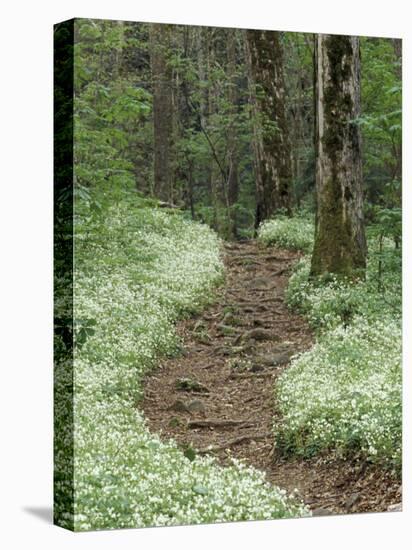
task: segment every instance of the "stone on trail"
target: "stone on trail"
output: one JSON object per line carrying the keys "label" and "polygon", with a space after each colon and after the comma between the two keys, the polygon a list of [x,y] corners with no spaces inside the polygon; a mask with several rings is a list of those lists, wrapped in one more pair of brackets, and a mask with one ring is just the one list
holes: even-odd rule
{"label": "stone on trail", "polygon": [[346,510],[349,511],[360,499],[361,494],[358,492],[354,492],[356,493],[351,494],[347,500],[346,499],[345,506]]}
{"label": "stone on trail", "polygon": [[312,516],[318,517],[322,516],[326,516],[333,515],[334,513],[332,510],[325,508],[320,507],[313,510],[312,511]]}
{"label": "stone on trail", "polygon": [[169,410],[172,410],[178,412],[189,412],[188,409],[187,405],[180,399],[177,399],[169,408]]}
{"label": "stone on trail", "polygon": [[257,363],[267,366],[282,366],[288,363],[290,359],[294,352],[288,351],[279,353],[271,354],[267,356],[261,356],[257,358]]}
{"label": "stone on trail", "polygon": [[204,404],[201,400],[196,399],[188,402],[184,402],[183,400],[179,399],[173,403],[169,409],[177,412],[196,413],[206,413],[206,408]]}
{"label": "stone on trail", "polygon": [[205,393],[209,393],[210,392],[209,388],[195,379],[186,377],[176,379],[176,389],[184,391],[189,391]]}
{"label": "stone on trail", "polygon": [[256,277],[251,281],[250,286],[252,288],[265,290],[272,285],[273,285],[273,281],[271,278],[265,277]]}
{"label": "stone on trail", "polygon": [[188,403],[187,408],[189,413],[204,413],[206,412],[206,408],[204,402],[200,400],[193,400]]}

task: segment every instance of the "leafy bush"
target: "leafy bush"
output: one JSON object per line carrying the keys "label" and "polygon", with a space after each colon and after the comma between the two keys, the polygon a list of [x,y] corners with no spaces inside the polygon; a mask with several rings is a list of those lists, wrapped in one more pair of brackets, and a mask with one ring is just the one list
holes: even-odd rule
{"label": "leafy bush", "polygon": [[293,250],[300,250],[306,252],[310,252],[313,246],[314,238],[314,230],[313,223],[308,219],[301,217],[295,217],[277,216],[276,218],[263,222],[260,226],[258,232],[258,239],[266,245],[276,245]]}
{"label": "leafy bush", "polygon": [[[319,336],[314,348],[294,359],[290,368],[281,375],[275,392],[283,419],[275,428],[277,445],[285,452],[306,456],[332,449],[342,454],[359,453],[371,460],[380,462],[400,472],[401,460],[401,307],[402,303],[401,270],[401,250],[394,236],[399,237],[398,227],[395,234],[390,233],[379,218],[380,224],[368,228],[368,261],[365,281],[345,280],[332,275],[319,279],[310,279],[310,256],[303,257],[295,267],[286,292],[288,305],[304,314]],[[262,241],[295,249],[304,247],[299,235],[313,235],[308,221],[306,230],[301,218],[294,220],[272,220],[263,225],[259,234]]]}
{"label": "leafy bush", "polygon": [[[205,226],[186,221],[179,215],[171,215],[152,208],[133,208],[135,196],[106,212],[105,222],[88,215],[84,207],[76,225],[75,317],[81,319],[97,321],[87,336],[75,350],[75,401],[74,405],[75,439],[74,466],[75,476],[74,519],[59,506],[54,511],[63,523],[78,530],[100,529],[274,518],[307,515],[308,511],[292,497],[268,484],[263,473],[235,461],[229,467],[220,467],[211,457],[187,456],[173,441],[163,442],[147,429],[143,416],[136,407],[142,394],[142,376],[156,364],[158,354],[174,354],[179,347],[173,324],[177,318],[201,307],[213,297],[214,288],[222,278],[222,266],[219,256],[219,241],[213,232]],[[65,429],[69,407],[57,411],[56,474],[56,489],[62,496],[69,490],[64,483],[64,471],[68,466],[65,451],[69,434]],[[56,382],[56,391],[64,398],[70,379],[70,365],[65,372],[63,364]]]}
{"label": "leafy bush", "polygon": [[348,327],[339,326],[332,331],[328,331],[309,352],[304,353],[294,360],[292,365],[281,377],[276,392],[280,410],[283,416],[281,424],[275,427],[277,445],[286,452],[309,456],[324,450],[334,449],[342,454],[360,452],[371,461],[377,461],[389,466],[400,472],[401,460],[401,427],[402,423],[401,402],[401,330],[398,322],[388,319],[370,323],[363,317],[359,317]]}
{"label": "leafy bush", "polygon": [[344,280],[334,276],[329,276],[327,280],[311,280],[309,276],[310,270],[310,257],[304,257],[296,265],[286,292],[286,299],[290,307],[298,310],[306,315],[311,326],[318,330],[331,329],[340,325],[349,325],[355,316],[361,315],[370,320],[375,319],[380,319],[383,315],[399,319],[401,312],[402,301],[401,272],[401,251],[394,248],[392,243],[389,239],[385,240],[383,250],[379,251],[379,242],[375,239],[371,239],[369,246],[369,256],[365,281]]}

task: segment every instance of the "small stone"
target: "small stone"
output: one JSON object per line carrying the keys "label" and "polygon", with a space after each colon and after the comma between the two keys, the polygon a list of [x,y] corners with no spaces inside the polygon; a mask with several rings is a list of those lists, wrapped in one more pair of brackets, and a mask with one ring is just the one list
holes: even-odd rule
{"label": "small stone", "polygon": [[252,281],[250,285],[251,288],[260,289],[265,289],[272,284],[274,283],[271,279],[264,277],[257,277],[252,280]]}
{"label": "small stone", "polygon": [[282,352],[284,353],[279,353],[271,355],[272,356],[267,357],[267,364],[270,366],[282,366],[286,364],[290,361],[290,359],[293,354],[292,352]]}
{"label": "small stone", "polygon": [[186,407],[188,412],[193,413],[197,412],[200,413],[204,413],[206,412],[206,408],[204,404],[201,400],[194,400],[190,402],[189,402]]}
{"label": "small stone", "polygon": [[185,403],[182,399],[177,399],[169,408],[169,410],[182,413],[206,413],[206,408],[204,404],[201,400],[196,399]]}
{"label": "small stone", "polygon": [[189,412],[188,409],[187,405],[180,399],[177,399],[169,408],[169,410],[172,410],[178,412]]}
{"label": "small stone", "polygon": [[361,496],[359,492],[355,492],[349,496],[345,503],[345,507],[348,511],[359,501],[360,497]]}
{"label": "small stone", "polygon": [[313,510],[312,511],[312,516],[318,517],[322,516],[326,516],[333,515],[333,511],[330,510],[326,508],[325,508],[320,507]]}
{"label": "small stone", "polygon": [[209,393],[209,389],[205,385],[194,379],[190,378],[178,378],[176,381],[176,389],[184,391],[192,391],[196,392]]}

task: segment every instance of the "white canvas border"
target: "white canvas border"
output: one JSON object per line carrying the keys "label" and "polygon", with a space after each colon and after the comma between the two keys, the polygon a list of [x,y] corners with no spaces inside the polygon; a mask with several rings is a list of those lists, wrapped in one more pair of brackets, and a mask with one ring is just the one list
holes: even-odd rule
{"label": "white canvas border", "polygon": [[[212,0],[206,2],[154,0],[139,2],[128,0],[75,0],[31,2],[16,0],[2,8],[2,44],[1,127],[2,145],[0,218],[1,254],[0,278],[2,335],[0,400],[2,429],[0,539],[4,548],[72,548],[103,549],[118,546],[125,548],[249,548],[258,547],[336,549],[383,548],[405,549],[410,518],[410,481],[406,467],[404,479],[404,512],[400,514],[378,514],[205,526],[165,528],[74,534],[52,526],[38,515],[51,506],[52,492],[52,181],[52,24],[73,17],[85,17],[276,29],[285,30],[404,37],[404,188],[404,251],[410,249],[410,167],[407,154],[410,144],[411,110],[406,101],[411,97],[410,61],[411,57],[409,13],[406,2],[369,0],[272,2],[261,0],[251,2]],[[404,263],[405,277],[404,309],[405,355],[405,418],[411,419],[410,395],[411,379],[409,370],[411,305],[410,288],[411,261],[406,255]],[[405,424],[405,464],[411,464],[410,422]],[[29,513],[28,508],[37,509],[37,514]]]}

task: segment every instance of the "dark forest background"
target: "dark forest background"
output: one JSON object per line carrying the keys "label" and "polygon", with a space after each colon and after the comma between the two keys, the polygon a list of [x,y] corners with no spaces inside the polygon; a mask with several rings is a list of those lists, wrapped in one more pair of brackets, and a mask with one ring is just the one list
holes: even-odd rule
{"label": "dark forest background", "polygon": [[[252,52],[246,30],[233,29],[91,20],[77,20],[75,31],[75,179],[77,194],[88,199],[97,213],[125,190],[135,189],[144,196],[157,197],[167,206],[184,208],[191,217],[209,224],[225,238],[250,237],[261,220],[257,220],[255,147],[258,139],[256,127],[275,134],[279,130],[260,107],[268,92],[263,86],[251,88]],[[399,222],[401,198],[401,41],[396,39],[362,37],[360,41],[361,63],[361,114],[355,122],[361,128],[363,151],[362,161],[366,221],[373,221],[384,211],[392,210]],[[314,79],[314,34],[284,32],[275,34],[279,49],[271,51],[272,60],[283,65],[285,129],[290,150],[290,209],[313,213],[315,208]]]}

